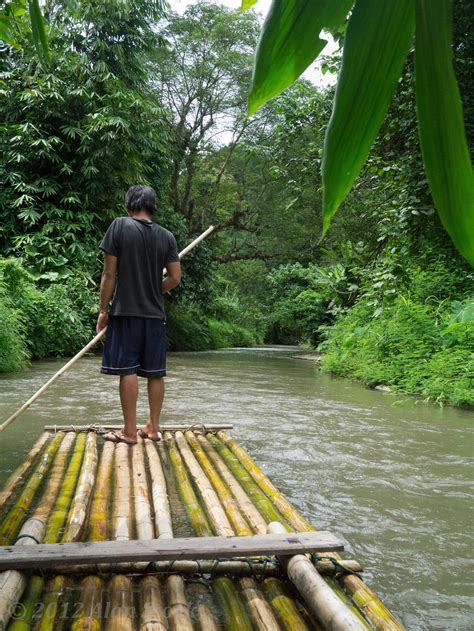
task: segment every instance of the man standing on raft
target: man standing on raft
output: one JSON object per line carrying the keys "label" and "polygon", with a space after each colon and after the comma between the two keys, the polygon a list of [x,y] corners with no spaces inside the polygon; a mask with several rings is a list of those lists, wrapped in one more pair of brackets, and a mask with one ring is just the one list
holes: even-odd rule
{"label": "man standing on raft", "polygon": [[[141,437],[159,441],[159,421],[164,395],[164,377],[166,373],[166,327],[163,295],[180,283],[181,273],[176,241],[172,233],[152,221],[151,217],[155,211],[156,193],[149,186],[135,185],[128,190],[125,199],[128,216],[115,219],[108,229],[100,245],[105,254],[100,293],[100,310],[96,328],[98,333],[107,326],[106,342],[103,354],[101,372],[120,376],[120,397],[124,419],[124,430],[116,432],[109,432],[103,436],[105,440],[135,444],[137,439],[136,409],[138,394],[138,376],[146,377],[148,381],[149,419],[144,428],[137,431]],[[168,273],[162,281],[164,267]],[[112,304],[109,309],[109,303],[113,296]]]}

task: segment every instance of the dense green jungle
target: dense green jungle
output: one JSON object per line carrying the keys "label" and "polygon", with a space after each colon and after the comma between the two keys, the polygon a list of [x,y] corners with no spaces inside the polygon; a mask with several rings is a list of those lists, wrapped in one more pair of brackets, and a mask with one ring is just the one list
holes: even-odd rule
{"label": "dense green jungle", "polygon": [[[47,67],[40,63],[26,26],[16,34],[20,45],[0,48],[0,182],[0,372],[18,371],[34,359],[75,354],[92,338],[98,309],[98,285],[103,261],[97,244],[113,218],[125,213],[123,197],[130,184],[147,183],[157,191],[159,212],[155,220],[175,233],[180,250],[213,223],[217,229],[183,261],[183,282],[167,299],[169,350],[191,351],[261,344],[299,344],[321,353],[321,370],[443,404],[474,406],[474,271],[454,246],[435,211],[424,172],[418,137],[414,89],[413,53],[409,54],[386,118],[361,173],[322,240],[321,162],[325,130],[331,113],[335,88],[321,88],[302,78],[251,116],[246,115],[253,56],[262,20],[253,10],[240,13],[211,2],[197,1],[179,15],[152,1],[104,2],[85,0],[74,3],[51,1],[45,6],[51,61]],[[473,79],[472,4],[466,0],[455,0],[453,48],[455,70],[462,97],[467,138],[472,141]],[[345,36],[339,33],[340,50],[324,60],[324,71],[338,73]]]}

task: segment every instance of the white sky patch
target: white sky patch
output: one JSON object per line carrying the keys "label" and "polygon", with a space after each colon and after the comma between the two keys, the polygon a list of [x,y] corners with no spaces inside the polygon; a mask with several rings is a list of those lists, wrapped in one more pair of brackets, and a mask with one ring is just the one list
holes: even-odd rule
{"label": "white sky patch", "polygon": [[[310,81],[314,84],[321,88],[330,86],[335,84],[337,80],[336,76],[330,73],[322,74],[320,67],[320,61],[317,60],[303,73],[302,77]],[[171,9],[179,13],[183,13],[187,6],[193,3],[194,0],[168,0]],[[322,55],[330,55],[336,51],[338,47],[330,34],[324,33],[321,37],[329,42],[320,54]],[[272,0],[258,0],[253,8],[263,16],[268,12]],[[221,0],[215,3],[235,9],[239,9],[241,5],[241,0]]]}

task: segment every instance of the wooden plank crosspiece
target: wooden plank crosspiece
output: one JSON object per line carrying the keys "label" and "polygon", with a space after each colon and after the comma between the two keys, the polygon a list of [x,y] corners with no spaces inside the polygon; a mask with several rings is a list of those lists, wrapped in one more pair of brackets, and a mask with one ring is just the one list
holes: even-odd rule
{"label": "wooden plank crosspiece", "polygon": [[266,535],[219,537],[194,537],[170,539],[131,540],[124,546],[123,542],[117,541],[41,544],[27,548],[16,546],[0,546],[0,570],[19,569],[45,569],[60,565],[89,564],[95,566],[99,563],[138,562],[148,562],[178,560],[209,559],[261,556],[278,554],[287,555],[343,550],[344,544],[334,535],[325,531],[275,534]]}

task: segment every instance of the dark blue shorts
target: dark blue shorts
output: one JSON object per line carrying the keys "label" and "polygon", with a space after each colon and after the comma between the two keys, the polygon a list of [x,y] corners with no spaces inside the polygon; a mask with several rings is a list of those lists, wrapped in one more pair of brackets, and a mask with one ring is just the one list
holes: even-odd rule
{"label": "dark blue shorts", "polygon": [[122,375],[136,374],[146,378],[161,377],[166,376],[166,325],[165,320],[152,318],[125,316],[110,316],[107,329],[105,347],[103,352],[101,372],[105,374]]}

